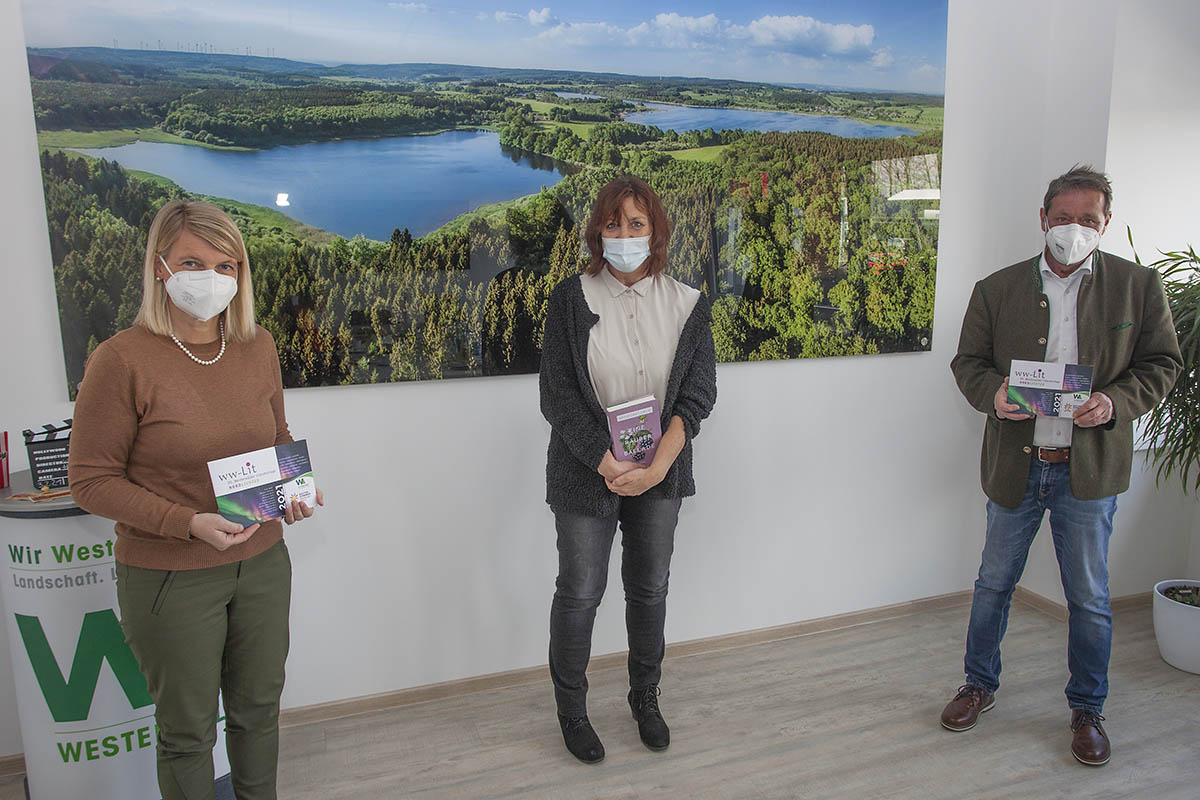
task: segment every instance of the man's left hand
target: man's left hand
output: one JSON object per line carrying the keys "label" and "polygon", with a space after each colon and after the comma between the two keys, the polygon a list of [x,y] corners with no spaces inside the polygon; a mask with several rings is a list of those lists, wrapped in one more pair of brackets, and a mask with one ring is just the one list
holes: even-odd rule
{"label": "man's left hand", "polygon": [[1106,395],[1100,392],[1094,392],[1085,403],[1078,408],[1073,414],[1074,424],[1086,428],[1100,426],[1106,424],[1113,418],[1114,408],[1111,399]]}

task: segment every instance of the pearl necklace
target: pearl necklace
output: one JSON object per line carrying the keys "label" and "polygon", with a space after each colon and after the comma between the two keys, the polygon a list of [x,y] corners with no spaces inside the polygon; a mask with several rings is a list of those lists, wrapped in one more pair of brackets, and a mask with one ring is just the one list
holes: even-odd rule
{"label": "pearl necklace", "polygon": [[184,353],[196,363],[202,365],[206,366],[214,364],[221,359],[226,349],[226,341],[223,320],[219,320],[219,325],[221,344],[220,350],[214,358],[207,360],[202,360],[195,355],[178,339],[173,330],[171,332],[171,337],[175,343]]}

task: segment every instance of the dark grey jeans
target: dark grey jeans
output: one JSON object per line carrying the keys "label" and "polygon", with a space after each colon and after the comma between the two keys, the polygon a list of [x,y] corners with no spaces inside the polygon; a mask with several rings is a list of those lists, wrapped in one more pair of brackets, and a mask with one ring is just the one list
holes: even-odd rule
{"label": "dark grey jeans", "polygon": [[606,587],[611,549],[618,523],[622,532],[622,574],[626,603],[626,622],[629,648],[628,665],[630,687],[640,688],[659,683],[664,649],[664,629],[670,560],[681,500],[639,496],[621,498],[617,514],[598,518],[567,512],[555,512],[559,569],[550,617],[549,665],[559,714],[571,717],[586,715],[587,667],[589,661],[594,618]]}

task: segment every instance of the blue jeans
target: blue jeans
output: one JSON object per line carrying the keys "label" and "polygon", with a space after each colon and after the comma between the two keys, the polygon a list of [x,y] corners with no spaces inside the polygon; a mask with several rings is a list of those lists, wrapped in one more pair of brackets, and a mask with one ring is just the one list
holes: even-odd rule
{"label": "blue jeans", "polygon": [[1117,497],[1082,501],[1071,493],[1069,464],[1049,464],[1032,458],[1025,496],[1015,510],[987,502],[987,533],[978,578],[975,583],[964,663],[967,683],[995,693],[1001,669],[1000,644],[1006,630],[1013,591],[1022,574],[1030,547],[1047,508],[1050,513],[1050,527],[1068,607],[1068,663],[1070,678],[1065,691],[1070,708],[1101,712],[1107,694],[1112,625],[1108,586],[1107,555]]}
{"label": "blue jeans", "polygon": [[625,593],[630,687],[639,688],[659,684],[664,650],[664,630],[670,559],[681,500],[640,496],[621,497],[617,513],[608,517],[593,517],[567,512],[555,512],[559,568],[550,616],[549,665],[559,714],[570,717],[586,716],[587,671],[594,620],[607,583],[610,552],[618,523],[622,532],[622,577]]}

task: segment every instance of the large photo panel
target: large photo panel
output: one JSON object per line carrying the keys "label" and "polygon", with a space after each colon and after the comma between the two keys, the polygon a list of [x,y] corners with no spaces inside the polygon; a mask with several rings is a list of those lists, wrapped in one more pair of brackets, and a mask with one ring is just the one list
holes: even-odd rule
{"label": "large photo panel", "polygon": [[493,3],[215,1],[190,7],[141,0],[95,5],[87,0],[26,0],[22,7],[68,382],[72,396],[94,346],[131,323],[141,302],[141,272],[148,225],[161,204],[180,195],[218,203],[239,223],[250,253],[258,320],[276,339],[286,386],[352,384],[537,372],[548,292],[587,262],[582,230],[598,188],[621,173],[643,177],[662,195],[673,225],[669,274],[705,292],[713,303],[715,343],[720,361],[766,360],[929,350],[932,326],[938,229],[947,2],[647,2],[568,3],[534,9]]}

